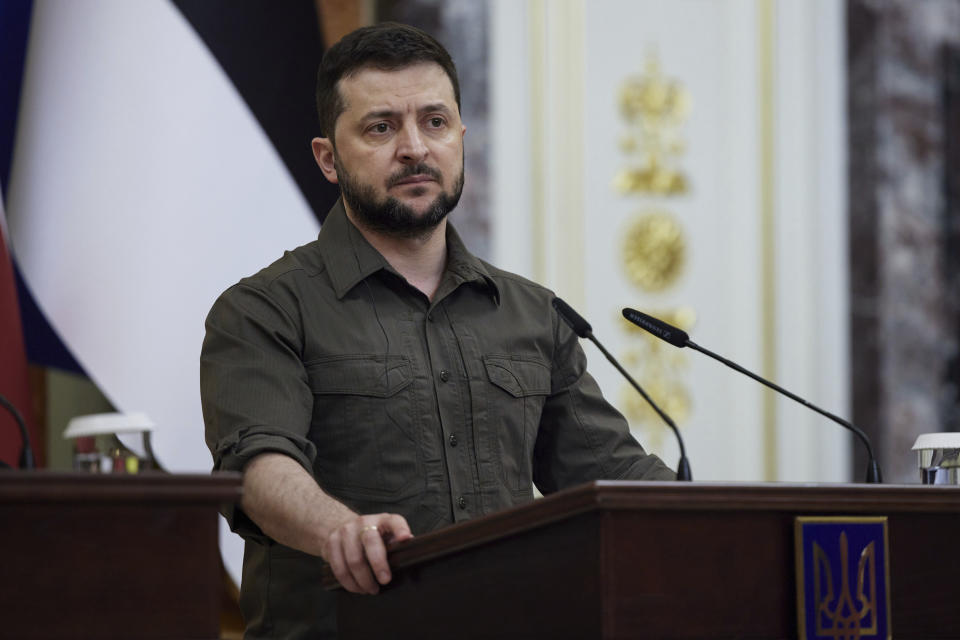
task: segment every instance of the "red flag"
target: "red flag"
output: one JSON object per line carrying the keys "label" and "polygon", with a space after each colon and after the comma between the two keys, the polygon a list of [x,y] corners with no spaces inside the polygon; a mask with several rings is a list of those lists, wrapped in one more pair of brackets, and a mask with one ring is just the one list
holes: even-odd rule
{"label": "red flag", "polygon": [[[18,409],[26,422],[34,447],[39,441],[37,428],[32,417],[31,400],[23,335],[11,258],[5,239],[3,226],[0,224],[0,394]],[[0,459],[12,467],[18,467],[23,443],[17,422],[8,411],[0,406]],[[0,208],[0,219],[4,214]]]}

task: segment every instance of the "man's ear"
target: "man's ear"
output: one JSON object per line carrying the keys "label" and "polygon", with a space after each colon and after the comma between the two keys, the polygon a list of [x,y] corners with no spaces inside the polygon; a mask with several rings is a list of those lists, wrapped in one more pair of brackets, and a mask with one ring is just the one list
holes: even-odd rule
{"label": "man's ear", "polygon": [[335,167],[333,142],[328,138],[322,138],[318,137],[311,140],[312,149],[316,162],[328,181],[334,184],[338,184],[338,177]]}

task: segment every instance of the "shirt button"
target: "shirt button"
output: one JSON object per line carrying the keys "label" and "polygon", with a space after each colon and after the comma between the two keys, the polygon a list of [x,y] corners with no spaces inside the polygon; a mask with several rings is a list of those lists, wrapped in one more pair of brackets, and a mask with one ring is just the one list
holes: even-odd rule
{"label": "shirt button", "polygon": [[466,499],[462,496],[460,496],[457,501],[457,504],[460,509],[466,509]]}
{"label": "shirt button", "polygon": [[441,370],[439,374],[440,379],[442,382],[446,382],[449,380],[450,376],[449,372],[446,370]]}
{"label": "shirt button", "polygon": [[458,440],[455,434],[451,434],[449,438],[449,442],[452,447],[456,447],[458,443]]}

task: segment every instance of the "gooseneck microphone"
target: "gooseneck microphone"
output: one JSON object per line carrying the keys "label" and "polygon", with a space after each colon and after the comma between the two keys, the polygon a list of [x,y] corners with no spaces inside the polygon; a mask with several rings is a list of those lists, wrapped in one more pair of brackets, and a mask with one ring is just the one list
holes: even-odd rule
{"label": "gooseneck microphone", "polygon": [[686,454],[684,444],[678,429],[672,419],[662,410],[633,378],[593,335],[591,325],[571,307],[560,298],[554,298],[552,303],[559,315],[571,328],[578,337],[592,341],[608,360],[627,380],[640,394],[653,409],[673,431],[679,444],[680,456],[677,472],[677,480],[684,481],[692,481],[692,476],[690,467]]}
{"label": "gooseneck microphone", "polygon": [[23,417],[13,404],[8,401],[3,395],[0,395],[0,406],[4,407],[14,418],[20,429],[23,443],[21,455],[19,460],[20,468],[25,469],[33,469],[35,466],[33,453],[29,438],[29,434]]}
{"label": "gooseneck microphone", "polygon": [[690,340],[687,333],[661,320],[630,308],[623,308],[622,313],[627,320],[675,346],[682,348],[689,347],[721,362],[731,368],[747,376],[828,418],[856,434],[866,447],[869,459],[866,476],[866,483],[882,483],[881,472],[868,437],[864,432],[849,422],[812,404],[806,400],[751,372],[737,364],[702,347]]}

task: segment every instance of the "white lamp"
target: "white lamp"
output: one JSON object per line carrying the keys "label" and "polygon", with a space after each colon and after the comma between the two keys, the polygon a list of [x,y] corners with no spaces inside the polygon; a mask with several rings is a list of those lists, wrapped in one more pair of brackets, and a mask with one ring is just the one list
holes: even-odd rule
{"label": "white lamp", "polygon": [[156,425],[145,413],[138,412],[130,413],[110,413],[94,414],[74,417],[70,420],[64,433],[65,439],[74,439],[82,437],[94,437],[104,435],[113,435],[128,449],[134,453],[139,459],[155,461],[150,444],[150,433]]}
{"label": "white lamp", "polygon": [[934,433],[920,434],[911,449],[918,451],[918,459],[921,475],[921,479],[924,484],[939,484],[960,485],[960,432],[940,432]]}

